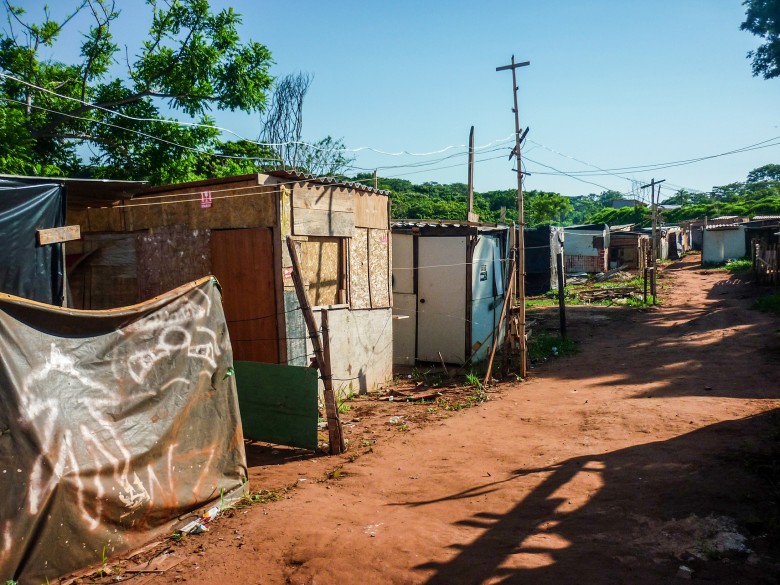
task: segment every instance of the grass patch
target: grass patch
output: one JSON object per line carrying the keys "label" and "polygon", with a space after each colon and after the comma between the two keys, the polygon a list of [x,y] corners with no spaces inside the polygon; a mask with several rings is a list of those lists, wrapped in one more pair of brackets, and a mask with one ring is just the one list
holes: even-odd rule
{"label": "grass patch", "polygon": [[752,308],[764,312],[780,314],[780,293],[773,293],[761,297],[755,302]]}
{"label": "grass patch", "polygon": [[545,333],[531,336],[528,342],[528,352],[529,358],[533,361],[540,361],[552,357],[572,355],[578,351],[575,342],[569,338],[563,338],[557,335],[553,335]]}
{"label": "grass patch", "polygon": [[743,273],[752,270],[752,260],[748,258],[743,258],[739,259],[732,259],[725,262],[702,262],[702,268],[718,271],[728,272],[734,274]]}

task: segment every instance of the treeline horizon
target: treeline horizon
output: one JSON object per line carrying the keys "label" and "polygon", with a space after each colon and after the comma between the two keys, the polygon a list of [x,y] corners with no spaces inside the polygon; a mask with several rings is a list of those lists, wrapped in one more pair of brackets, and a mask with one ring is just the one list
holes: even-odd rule
{"label": "treeline horizon", "polygon": [[[780,164],[768,164],[750,171],[745,181],[714,187],[708,192],[694,192],[683,189],[662,200],[661,204],[681,206],[679,208],[661,211],[661,220],[670,225],[689,219],[727,215],[746,216],[780,214]],[[651,213],[649,206],[612,207],[613,200],[631,198],[625,194],[612,190],[567,197],[553,191],[529,190],[524,192],[525,222],[531,226],[550,224],[561,225],[573,225],[589,223],[606,223],[610,225],[633,224],[650,225]],[[466,221],[468,186],[464,183],[441,184],[434,182],[416,184],[404,179],[391,179],[378,177],[377,187],[390,192],[392,219],[421,219]],[[497,223],[501,221],[502,208],[505,208],[504,222],[517,222],[517,193],[515,189],[474,192],[474,211],[483,222]],[[370,184],[373,179],[370,174],[361,174],[352,179]]]}

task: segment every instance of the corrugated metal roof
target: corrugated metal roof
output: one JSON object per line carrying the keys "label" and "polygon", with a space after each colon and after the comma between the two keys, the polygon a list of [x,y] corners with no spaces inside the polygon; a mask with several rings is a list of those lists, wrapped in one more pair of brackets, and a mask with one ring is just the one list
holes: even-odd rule
{"label": "corrugated metal roof", "polygon": [[497,224],[482,222],[456,221],[452,220],[428,220],[406,219],[404,220],[396,220],[391,222],[391,227],[404,228],[447,228],[474,227],[481,231],[496,231],[509,229],[509,226],[505,224]]}
{"label": "corrugated metal roof", "polygon": [[780,214],[777,214],[773,215],[758,215],[753,217],[752,220],[756,221],[771,220],[780,219]]}
{"label": "corrugated metal roof", "polygon": [[353,181],[345,181],[330,177],[323,177],[291,171],[282,170],[266,171],[266,175],[282,178],[317,183],[321,184],[362,190],[370,193],[387,196],[391,192],[386,190],[376,189],[365,184]]}

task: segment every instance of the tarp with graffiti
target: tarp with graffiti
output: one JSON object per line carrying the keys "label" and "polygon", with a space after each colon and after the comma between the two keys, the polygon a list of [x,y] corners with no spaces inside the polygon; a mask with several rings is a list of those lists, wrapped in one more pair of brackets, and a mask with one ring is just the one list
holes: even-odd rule
{"label": "tarp with graffiti", "polygon": [[142,304],[117,310],[87,311],[68,310],[0,294],[0,563],[0,579],[36,584],[143,544],[170,526],[171,521],[239,486],[246,476],[246,462],[232,366],[232,352],[216,279],[205,278]]}

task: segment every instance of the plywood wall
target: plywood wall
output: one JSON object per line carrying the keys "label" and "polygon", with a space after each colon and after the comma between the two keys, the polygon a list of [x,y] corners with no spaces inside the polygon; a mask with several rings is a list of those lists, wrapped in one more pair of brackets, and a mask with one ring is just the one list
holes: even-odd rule
{"label": "plywood wall", "polygon": [[352,237],[355,228],[354,196],[352,191],[342,187],[318,186],[309,186],[297,185],[292,194],[292,233],[297,236],[331,236]]}
{"label": "plywood wall", "polygon": [[300,258],[303,281],[307,288],[309,302],[314,306],[334,305],[339,303],[339,290],[342,286],[341,279],[341,239],[333,237],[329,238],[319,238],[309,237],[307,241],[300,242],[301,249]]}
{"label": "plywood wall", "polygon": [[[69,219],[80,225],[83,232],[132,231],[176,225],[183,225],[193,229],[219,229],[261,227],[271,227],[275,226],[277,187],[273,185],[259,185],[256,177],[246,180],[193,187],[173,188],[125,201],[114,207],[69,211]],[[203,195],[208,191],[211,196],[211,207],[202,205]]]}
{"label": "plywood wall", "polygon": [[139,297],[143,300],[152,298],[186,283],[211,274],[211,265],[210,230],[197,229],[193,230],[183,226],[165,226],[159,228],[138,233],[136,243],[138,263],[138,283]]}

